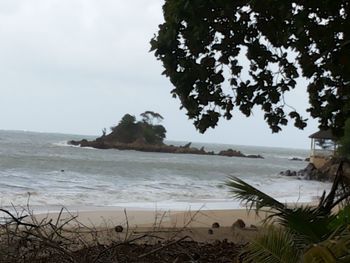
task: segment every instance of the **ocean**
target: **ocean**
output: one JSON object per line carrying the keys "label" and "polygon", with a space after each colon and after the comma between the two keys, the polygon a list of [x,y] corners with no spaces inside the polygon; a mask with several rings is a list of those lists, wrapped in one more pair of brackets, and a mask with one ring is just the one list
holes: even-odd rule
{"label": "ocean", "polygon": [[[217,144],[193,143],[192,145],[198,147],[204,146],[207,151],[218,151],[230,148],[241,151],[245,154],[261,154],[265,159],[256,159],[184,154],[150,153],[133,151],[105,150],[68,146],[67,140],[94,139],[88,136],[12,131],[0,131],[0,207],[14,207],[28,206],[41,211],[58,209],[62,206],[74,209],[85,209],[115,207],[150,209],[171,209],[176,210],[199,209],[230,209],[243,207],[238,200],[233,200],[228,188],[224,184],[230,176],[236,176],[283,202],[308,202],[317,200],[324,190],[330,189],[331,183],[303,180],[293,177],[280,176],[279,172],[286,170],[298,170],[306,167],[307,161],[290,161],[291,157],[307,158],[309,150]],[[168,141],[167,143],[181,145],[188,143]]]}

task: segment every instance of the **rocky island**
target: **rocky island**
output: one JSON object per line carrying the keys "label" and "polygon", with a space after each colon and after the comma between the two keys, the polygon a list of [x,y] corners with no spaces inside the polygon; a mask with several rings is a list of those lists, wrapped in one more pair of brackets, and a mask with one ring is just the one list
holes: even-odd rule
{"label": "rocky island", "polygon": [[206,151],[204,147],[198,148],[191,146],[191,143],[181,146],[168,145],[163,142],[166,136],[166,131],[165,127],[159,124],[164,118],[158,113],[151,111],[147,111],[139,115],[143,118],[138,122],[135,117],[129,114],[124,115],[117,126],[111,127],[111,132],[106,135],[106,129],[103,130],[102,136],[90,141],[85,139],[77,141],[73,140],[68,142],[69,144],[84,147],[91,147],[99,149],[133,150],[147,152],[155,152],[181,154],[217,155],[218,156],[254,158],[264,158],[260,155],[246,155],[239,151],[231,149],[226,150],[215,153],[212,151]]}

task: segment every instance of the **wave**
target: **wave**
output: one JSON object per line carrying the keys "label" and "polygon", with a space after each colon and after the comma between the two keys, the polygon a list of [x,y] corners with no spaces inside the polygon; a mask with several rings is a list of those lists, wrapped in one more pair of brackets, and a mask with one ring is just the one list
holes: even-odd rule
{"label": "wave", "polygon": [[59,146],[68,147],[66,146],[71,147],[80,147],[78,146],[72,145],[67,142],[69,141],[62,141],[58,142],[55,142],[51,144],[55,146]]}
{"label": "wave", "polygon": [[80,147],[80,145],[73,145],[68,143],[68,141],[60,141],[62,142],[58,142],[52,143],[52,145],[60,147],[66,147],[77,148],[82,149],[97,150],[96,148],[90,147]]}
{"label": "wave", "polygon": [[1,188],[6,189],[15,189],[26,190],[27,192],[32,191],[33,191],[35,190],[31,187],[19,185],[7,183],[0,183],[0,190]]}

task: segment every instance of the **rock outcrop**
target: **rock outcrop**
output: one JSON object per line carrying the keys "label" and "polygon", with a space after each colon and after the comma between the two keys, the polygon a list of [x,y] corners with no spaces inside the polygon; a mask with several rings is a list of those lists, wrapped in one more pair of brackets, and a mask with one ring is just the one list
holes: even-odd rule
{"label": "rock outcrop", "polygon": [[297,157],[293,157],[288,160],[292,161],[305,161],[302,159]]}
{"label": "rock outcrop", "polygon": [[297,176],[297,172],[296,171],[292,171],[288,169],[288,170],[280,172],[280,175],[291,177],[289,176]]}
{"label": "rock outcrop", "polygon": [[262,159],[264,158],[260,155],[246,155],[239,151],[231,149],[227,149],[229,150],[224,150],[219,152],[217,155],[222,156],[233,157],[237,157],[254,158],[258,158]]}
{"label": "rock outcrop", "polygon": [[244,157],[246,156],[239,151],[238,151],[231,149],[227,149],[229,150],[224,150],[219,152],[218,155],[222,156],[233,157]]}
{"label": "rock outcrop", "polygon": [[191,143],[187,143],[186,145],[182,146],[178,146],[162,144],[149,144],[141,140],[137,140],[131,143],[122,143],[112,140],[108,137],[100,137],[95,140],[89,141],[85,139],[78,141],[73,140],[68,142],[69,144],[82,147],[90,147],[100,149],[108,149],[129,150],[133,150],[147,152],[160,152],[165,153],[186,154],[209,155],[225,156],[230,157],[255,158],[264,158],[260,155],[246,155],[239,151],[234,150],[230,149],[216,153],[212,151],[206,151],[203,147],[199,148],[191,146]]}
{"label": "rock outcrop", "polygon": [[248,158],[263,159],[264,159],[264,157],[260,155],[247,155],[244,157]]}
{"label": "rock outcrop", "polygon": [[[317,169],[312,163],[309,163],[304,169],[297,171],[285,170],[287,171],[280,172],[280,175],[287,176],[295,176],[301,179],[311,180],[324,181],[333,181],[334,178],[338,169],[340,163],[340,159],[334,158],[325,163],[321,168]],[[344,161],[343,159],[343,175],[348,178],[349,178],[350,181],[350,165],[349,161]]]}

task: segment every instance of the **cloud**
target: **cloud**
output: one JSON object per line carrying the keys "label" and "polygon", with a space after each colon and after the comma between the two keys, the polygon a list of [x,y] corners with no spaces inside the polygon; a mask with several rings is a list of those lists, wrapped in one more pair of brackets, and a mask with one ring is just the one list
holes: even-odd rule
{"label": "cloud", "polygon": [[[258,129],[269,138],[260,143],[277,145],[275,137],[270,137],[270,132],[262,119],[238,117],[229,122],[222,121],[219,127],[202,136],[197,132],[183,111],[179,111],[179,101],[171,98],[170,92],[172,88],[170,82],[161,75],[162,69],[161,64],[149,51],[150,47],[149,42],[162,20],[162,5],[164,1],[154,0],[121,1],[117,0],[0,0],[0,90],[0,115],[1,121],[0,128],[88,134],[98,134],[103,127],[108,127],[116,123],[121,116],[127,112],[138,114],[146,110],[157,110],[164,116],[169,139],[195,140],[252,144],[247,132]],[[305,91],[302,91],[290,100],[302,108],[306,108]],[[300,145],[306,141],[306,134]],[[299,97],[304,97],[301,104]],[[235,137],[231,136],[234,129]]]}
{"label": "cloud", "polygon": [[[2,40],[0,44],[1,49],[0,54],[6,61],[7,66],[17,71],[28,72],[46,70],[55,70],[71,72],[77,71],[94,72],[103,74],[107,73],[114,74],[120,72],[125,73],[134,67],[136,72],[144,67],[145,62],[151,62],[151,56],[145,56],[149,49],[148,43],[159,21],[155,21],[152,15],[154,11],[154,4],[160,1],[137,1],[137,5],[133,3],[127,4],[123,1],[92,1],[86,0],[74,1],[41,1],[21,1],[17,12],[10,15],[1,15],[0,21],[3,26],[1,30]],[[145,57],[148,61],[143,61]]]}

